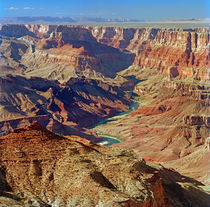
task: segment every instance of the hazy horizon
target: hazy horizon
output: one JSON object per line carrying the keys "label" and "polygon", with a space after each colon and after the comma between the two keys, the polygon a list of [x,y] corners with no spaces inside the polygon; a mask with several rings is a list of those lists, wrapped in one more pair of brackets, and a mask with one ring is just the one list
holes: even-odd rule
{"label": "hazy horizon", "polygon": [[151,21],[161,21],[167,19],[197,19],[210,18],[210,2],[207,0],[200,0],[199,2],[196,0],[178,0],[174,1],[160,0],[159,1],[153,0],[90,0],[65,0],[58,2],[54,0],[38,0],[34,1],[30,0],[8,0],[0,3],[0,16],[3,17],[31,16],[41,16],[64,17],[72,17],[115,18],[125,18],[142,20]]}

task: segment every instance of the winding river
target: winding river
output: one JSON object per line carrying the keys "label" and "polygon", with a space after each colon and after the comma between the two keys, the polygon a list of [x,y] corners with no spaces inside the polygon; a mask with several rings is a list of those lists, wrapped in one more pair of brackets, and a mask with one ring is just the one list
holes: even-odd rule
{"label": "winding river", "polygon": [[[107,118],[105,118],[96,123],[89,127],[89,129],[93,129],[93,131],[96,126],[99,126],[106,123],[111,121],[111,119],[113,119],[123,115],[128,114],[135,110],[139,107],[139,102],[133,99],[133,102],[128,110],[117,114],[114,116]],[[99,135],[102,137],[102,141],[98,142],[98,144],[106,146],[109,146],[116,143],[120,143],[120,141],[116,138],[109,136],[101,134]]]}

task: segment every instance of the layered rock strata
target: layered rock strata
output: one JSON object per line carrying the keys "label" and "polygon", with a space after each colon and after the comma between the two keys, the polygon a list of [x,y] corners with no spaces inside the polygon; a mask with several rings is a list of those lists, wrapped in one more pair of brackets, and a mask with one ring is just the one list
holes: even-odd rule
{"label": "layered rock strata", "polygon": [[200,180],[206,184],[210,184],[209,173],[209,152],[205,146],[207,142],[210,133],[209,126],[209,89],[208,84],[199,82],[194,82],[179,80],[170,80],[154,70],[141,69],[133,67],[122,72],[121,75],[127,76],[134,74],[137,79],[141,80],[135,87],[134,92],[138,94],[135,101],[139,103],[139,108],[128,114],[110,119],[102,126],[95,127],[94,130],[100,132],[100,134],[106,134],[123,139],[127,141],[118,144],[122,147],[139,150],[139,154],[147,160],[159,162],[171,163],[167,165],[181,171],[184,174]]}
{"label": "layered rock strata", "polygon": [[[114,27],[66,26],[40,25],[1,25],[0,35],[7,36],[20,37],[28,35],[34,37],[43,38],[39,44],[43,50],[39,51],[39,47],[37,47],[37,52],[29,53],[25,56],[23,63],[27,67],[34,70],[33,65],[38,59],[43,65],[43,60],[47,63],[48,56],[53,59],[53,55],[55,60],[50,61],[52,64],[56,62],[65,62],[70,66],[84,70],[88,68],[99,71],[109,76],[115,76],[115,73],[127,67],[132,64],[147,68],[152,68],[161,72],[167,76],[173,78],[183,79],[187,78],[204,81],[209,80],[210,55],[209,52],[209,28],[179,29],[149,28],[126,28]],[[55,48],[62,48],[63,51],[72,51],[64,54]],[[57,59],[55,54],[62,54]],[[27,62],[30,57],[31,63]],[[64,46],[69,43],[71,46]],[[46,64],[42,66],[46,68]]]}
{"label": "layered rock strata", "polygon": [[210,55],[209,50],[210,36],[208,28],[187,29],[141,28],[136,29],[132,28],[116,28],[90,27],[91,31],[98,41],[104,44],[113,46],[122,50],[132,51],[136,56],[133,64],[146,68],[153,68],[160,71],[169,76],[172,77],[186,78],[193,77],[198,80],[209,80]]}

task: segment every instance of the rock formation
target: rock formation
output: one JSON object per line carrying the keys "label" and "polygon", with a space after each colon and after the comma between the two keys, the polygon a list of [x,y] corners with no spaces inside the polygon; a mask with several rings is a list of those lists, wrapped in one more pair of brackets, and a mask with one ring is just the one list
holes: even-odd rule
{"label": "rock formation", "polygon": [[[170,80],[154,70],[140,69],[135,67],[122,72],[123,75],[135,74],[138,79],[143,80],[135,86],[134,92],[140,95],[137,100],[140,104],[139,108],[127,115],[117,118],[110,119],[105,125],[99,126],[94,129],[102,134],[107,134],[127,140],[119,144],[122,147],[139,150],[139,155],[150,161],[176,163],[169,165],[177,170],[182,169],[182,173],[189,175],[208,184],[210,181],[208,177],[209,171],[208,165],[209,153],[205,148],[205,144],[209,136],[209,89],[207,84],[198,81],[194,82],[179,80]],[[194,164],[190,164],[190,160],[194,160]]]}
{"label": "rock formation", "polygon": [[[38,25],[1,25],[0,34],[4,36],[22,37],[28,35],[39,38],[43,38],[38,44],[35,50],[29,51],[23,57],[22,63],[27,68],[26,73],[32,75],[31,71],[39,68],[36,72],[38,75],[42,70],[41,76],[45,75],[46,78],[50,78],[50,71],[44,75],[44,69],[46,70],[48,64],[57,64],[57,67],[60,67],[60,72],[54,70],[54,73],[65,73],[60,65],[56,63],[62,62],[63,67],[67,67],[76,68],[77,73],[85,69],[91,69],[99,71],[105,75],[111,76],[115,76],[117,72],[128,67],[132,64],[147,68],[152,68],[161,72],[167,76],[173,78],[183,79],[188,78],[192,78],[196,80],[209,80],[209,74],[208,69],[210,65],[209,44],[209,28],[179,29],[149,28],[128,28],[112,27],[68,26]],[[59,78],[55,74],[54,79]],[[40,63],[38,66],[37,61]]]}
{"label": "rock formation", "polygon": [[[73,135],[95,141],[100,139],[94,131],[83,128],[89,126],[106,117],[112,116],[128,109],[131,104],[131,97],[126,91],[133,91],[135,100],[140,106],[130,114],[121,115],[94,129],[102,134],[109,134],[126,141],[119,144],[121,147],[139,150],[135,152],[147,161],[160,162],[165,166],[178,170],[186,176],[190,176],[206,184],[210,184],[208,163],[209,157],[208,145],[209,129],[209,68],[210,64],[209,41],[209,28],[138,28],[88,26],[52,25],[1,25],[0,30],[0,74],[0,135],[7,134],[17,127],[25,127],[34,121],[39,121],[41,125],[52,131],[66,135]],[[156,196],[143,200],[136,198],[127,192],[131,187],[121,187],[125,190],[120,191],[127,199],[122,198],[122,205],[129,206],[188,206],[188,200],[184,203],[178,199],[176,204],[171,204],[170,198],[162,199],[170,190],[164,190],[166,186],[160,180],[147,188]],[[105,168],[101,171],[91,172],[87,176],[97,177],[95,181],[113,190],[118,184],[114,178],[107,176]],[[38,202],[44,202],[50,205],[57,200],[53,199],[55,188],[46,195],[42,194],[44,187],[33,187],[40,190],[32,195],[42,195]],[[74,194],[65,187],[59,187],[59,191],[65,192],[61,196],[63,201],[68,203],[62,196]],[[57,170],[62,168],[68,158],[64,153]],[[31,167],[33,173],[42,171],[40,167],[32,162]],[[101,204],[100,198],[95,198],[89,205]],[[120,166],[116,166],[116,172],[123,172]],[[153,176],[152,180],[159,179],[152,170]],[[94,147],[98,150],[106,151],[105,148]],[[72,189],[81,189],[82,184]],[[28,134],[34,128],[25,130]],[[108,195],[114,195],[113,192],[107,191]],[[84,162],[92,166],[92,161]],[[102,192],[102,197],[109,197]],[[9,182],[14,189],[16,185]],[[15,130],[12,136],[20,131]],[[96,189],[95,183],[91,189]],[[166,178],[160,176],[162,181]],[[88,181],[82,177],[83,182]],[[93,190],[93,195],[98,194]],[[179,198],[184,198],[180,193]],[[7,188],[6,182],[2,181]],[[51,200],[47,201],[48,195]],[[43,159],[37,157],[38,161]],[[20,130],[21,135],[24,130]],[[55,156],[60,156],[60,152]],[[174,189],[179,189],[172,185]]]}
{"label": "rock formation", "polygon": [[[39,121],[42,119],[43,126],[53,130],[55,132],[67,135],[71,130],[67,127],[76,125],[79,127],[89,126],[104,117],[111,116],[124,110],[128,109],[130,103],[129,94],[125,93],[118,87],[114,87],[100,81],[85,79],[71,78],[69,81],[62,85],[55,81],[51,81],[40,78],[32,78],[28,79],[20,76],[13,76],[9,75],[4,78],[0,78],[0,94],[1,100],[0,107],[1,105],[0,120],[0,134],[4,135],[11,131],[12,128],[15,128],[22,125],[19,123],[30,123],[35,120]],[[53,122],[56,127],[50,127]]]}
{"label": "rock formation", "polygon": [[117,28],[89,27],[98,41],[104,44],[113,46],[122,50],[127,50],[135,53],[136,57],[134,61],[134,65],[139,65],[140,67],[151,68],[158,70],[171,77],[178,77],[183,79],[186,78],[193,77],[198,80],[209,80],[209,74],[208,69],[210,65],[209,45],[210,37],[208,28],[186,29],[172,29],[150,28],[142,28],[138,29],[128,28],[129,29],[121,28]]}
{"label": "rock formation", "polygon": [[[59,71],[55,71],[49,70],[45,78],[55,79],[57,78],[57,74],[65,76],[65,72],[63,72],[59,65],[61,63],[66,67],[70,67],[76,71],[75,73],[80,73],[87,69],[98,71],[103,74],[107,76],[114,76],[116,72],[117,72],[127,67],[132,63],[134,59],[134,55],[130,53],[123,52],[118,49],[100,43],[93,37],[92,33],[88,29],[80,27],[75,27],[59,26],[51,33],[49,38],[44,38],[38,42],[34,52],[30,53],[26,53],[23,57],[22,63],[31,70],[24,71],[27,74],[31,74],[32,69],[39,74],[41,70],[42,72],[44,69],[46,74],[47,63],[51,65],[57,64],[59,68]],[[51,74],[55,73],[54,78]],[[40,64],[36,64],[37,61]],[[27,60],[30,58],[30,61]]]}
{"label": "rock formation", "polygon": [[205,194],[198,185],[203,185],[192,179],[185,177],[174,171],[166,169],[160,165],[147,163],[136,155],[133,151],[116,148],[112,148],[100,147],[92,143],[86,144],[59,136],[43,128],[36,122],[26,128],[16,129],[8,136],[0,138],[0,151],[1,155],[0,160],[0,204],[6,206],[35,206],[98,206],[102,205],[111,206],[148,206],[175,207],[180,206],[205,207],[208,205],[209,195]]}

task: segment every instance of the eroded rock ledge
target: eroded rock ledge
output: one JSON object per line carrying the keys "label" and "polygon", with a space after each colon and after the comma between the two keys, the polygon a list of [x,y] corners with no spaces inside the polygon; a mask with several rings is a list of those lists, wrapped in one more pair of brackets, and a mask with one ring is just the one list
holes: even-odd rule
{"label": "eroded rock ledge", "polygon": [[[0,35],[4,36],[23,37],[27,35],[34,37],[38,39],[42,38],[38,44],[43,49],[50,49],[49,51],[43,50],[27,54],[23,63],[29,66],[27,63],[27,58],[36,63],[37,60],[46,62],[49,54],[53,62],[65,62],[72,66],[77,68],[82,66],[83,69],[91,68],[103,72],[106,70],[106,75],[113,75],[109,69],[111,68],[114,73],[127,67],[131,64],[146,68],[152,68],[161,72],[167,76],[183,79],[192,77],[196,80],[200,80],[209,81],[209,73],[208,69],[210,65],[209,46],[209,38],[210,40],[209,28],[179,29],[173,28],[169,29],[161,28],[133,28],[86,26],[82,26],[28,25],[1,25]],[[65,45],[66,51],[75,51],[70,53],[62,54],[59,48]],[[61,53],[57,58],[53,56],[56,53]],[[83,59],[85,55],[86,60]]]}
{"label": "eroded rock ledge", "polygon": [[0,138],[0,181],[1,185],[0,190],[0,203],[9,206],[16,204],[16,206],[26,206],[35,204],[41,206],[97,206],[101,205],[114,206],[138,206],[165,207],[190,206],[194,207],[198,206],[202,207],[207,206],[209,200],[209,196],[203,192],[198,186],[202,184],[192,179],[185,177],[174,171],[166,169],[159,165],[149,164],[142,159],[135,155],[134,151],[117,148],[109,148],[103,147],[90,143],[86,144],[59,136],[43,128],[36,122],[26,128],[15,129],[12,133],[5,137]]}

